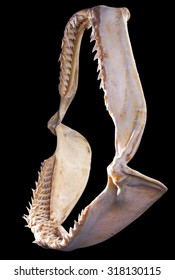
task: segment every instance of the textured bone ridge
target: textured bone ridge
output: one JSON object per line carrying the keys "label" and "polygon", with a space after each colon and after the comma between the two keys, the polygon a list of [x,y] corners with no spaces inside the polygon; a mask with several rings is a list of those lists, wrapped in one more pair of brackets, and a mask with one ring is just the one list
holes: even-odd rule
{"label": "textured bone ridge", "polygon": [[[38,178],[31,203],[28,210],[28,215],[24,215],[27,225],[33,233],[35,238],[34,243],[46,248],[68,251],[97,244],[106,240],[120,231],[140,216],[157,200],[168,190],[161,182],[144,175],[128,167],[127,163],[131,160],[136,152],[142,137],[146,121],[146,105],[129,38],[127,24],[130,14],[127,8],[113,8],[105,6],[97,6],[92,8],[80,11],[71,17],[65,28],[60,57],[60,76],[59,81],[60,105],[58,110],[48,123],[48,127],[57,138],[56,152],[48,159],[43,162]],[[81,196],[87,183],[91,165],[91,148],[86,139],[78,132],[66,126],[61,122],[77,91],[79,66],[79,54],[82,36],[85,30],[92,28],[90,41],[95,41],[93,51],[98,62],[98,78],[102,80],[100,86],[103,90],[105,104],[115,126],[115,154],[112,163],[107,167],[108,181],[105,188],[79,215],[72,228],[67,232],[62,225]]]}

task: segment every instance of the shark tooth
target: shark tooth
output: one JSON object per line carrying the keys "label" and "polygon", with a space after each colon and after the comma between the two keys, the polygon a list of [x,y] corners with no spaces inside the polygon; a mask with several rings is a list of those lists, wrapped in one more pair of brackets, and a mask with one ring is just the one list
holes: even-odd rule
{"label": "shark tooth", "polygon": [[98,80],[102,79],[102,74],[103,73],[99,72],[97,79]]}
{"label": "shark tooth", "polygon": [[99,52],[97,52],[94,57],[94,61],[99,58],[98,53]]}
{"label": "shark tooth", "polygon": [[98,72],[102,69],[100,63],[98,63],[97,69],[97,73]]}
{"label": "shark tooth", "polygon": [[98,51],[98,47],[96,42],[92,50],[92,53],[96,51]]}

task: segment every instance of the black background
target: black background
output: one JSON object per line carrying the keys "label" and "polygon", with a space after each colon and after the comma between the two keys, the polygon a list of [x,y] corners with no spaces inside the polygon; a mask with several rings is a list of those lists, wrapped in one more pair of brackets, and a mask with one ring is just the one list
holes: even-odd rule
{"label": "black background", "polygon": [[[2,184],[2,218],[1,227],[2,241],[1,259],[174,259],[175,248],[174,243],[174,191],[172,166],[173,154],[173,120],[171,108],[173,104],[169,63],[171,63],[169,54],[171,42],[168,34],[170,25],[169,14],[171,8],[168,3],[153,7],[150,1],[104,1],[61,1],[43,1],[40,5],[29,1],[7,7],[7,16],[4,24],[8,22],[8,30],[6,34],[8,40],[7,49],[7,68],[8,78],[4,93],[7,98],[1,105],[7,112],[3,118],[2,122],[6,126],[3,134],[7,145],[2,147],[2,154],[5,153],[3,164],[5,170],[2,175],[5,183]],[[76,250],[72,252],[63,252],[51,250],[46,250],[32,243],[34,239],[29,229],[24,227],[26,223],[22,218],[32,194],[31,189],[34,185],[41,162],[53,154],[56,144],[56,139],[47,128],[47,120],[58,110],[59,100],[58,87],[59,65],[58,60],[64,28],[70,17],[79,10],[101,4],[116,7],[127,7],[131,13],[131,17],[128,23],[130,38],[148,109],[147,123],[141,144],[135,156],[128,165],[133,168],[164,183],[168,187],[169,191],[138,219],[118,234],[107,241],[92,247]],[[106,184],[106,167],[111,162],[114,155],[114,130],[113,123],[105,108],[103,100],[103,91],[99,89],[99,81],[97,81],[96,64],[93,60],[92,48],[94,43],[89,43],[90,30],[85,32],[81,46],[79,84],[77,94],[68,111],[64,120],[65,124],[78,131],[87,138],[92,148],[93,154],[91,175],[86,189],[77,205],[66,222],[65,227],[72,226],[80,211],[88,204],[102,191]]]}

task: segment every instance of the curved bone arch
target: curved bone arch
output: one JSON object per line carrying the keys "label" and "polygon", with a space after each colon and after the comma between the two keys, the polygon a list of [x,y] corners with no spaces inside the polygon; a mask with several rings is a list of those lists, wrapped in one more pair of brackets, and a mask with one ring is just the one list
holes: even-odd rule
{"label": "curved bone arch", "polygon": [[[166,192],[167,188],[160,182],[131,169],[127,165],[134,155],[139,145],[146,122],[146,106],[142,88],[133,55],[127,28],[127,22],[130,15],[127,8],[113,8],[105,6],[97,6],[90,9],[86,9],[78,12],[70,19],[66,26],[62,43],[62,51],[60,57],[60,64],[61,68],[59,89],[60,97],[60,104],[58,112],[48,121],[48,128],[57,136],[57,145],[55,153],[43,163],[36,188],[33,192],[32,204],[30,205],[29,214],[24,217],[35,238],[34,242],[43,247],[67,251],[96,244],[108,239],[120,231],[136,219]],[[95,57],[98,61],[99,76],[104,93],[105,104],[115,126],[115,148],[116,152],[113,161],[107,168],[108,178],[107,186],[79,215],[78,220],[74,222],[74,226],[67,232],[62,225],[82,194],[87,183],[89,175],[91,162],[91,149],[87,141],[81,134],[62,124],[63,118],[76,93],[78,81],[79,52],[82,36],[85,29],[92,27],[91,41],[95,39],[94,51],[96,51]]]}

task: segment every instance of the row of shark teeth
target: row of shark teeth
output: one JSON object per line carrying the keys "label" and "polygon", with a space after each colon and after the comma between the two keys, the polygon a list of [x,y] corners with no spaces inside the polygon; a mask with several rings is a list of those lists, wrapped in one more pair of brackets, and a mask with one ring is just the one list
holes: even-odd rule
{"label": "row of shark teeth", "polygon": [[94,58],[94,62],[96,59],[98,63],[97,70],[98,75],[97,80],[101,80],[99,88],[104,90],[105,86],[105,73],[103,63],[103,53],[101,45],[101,40],[99,34],[98,26],[94,24],[93,25],[93,21],[95,17],[93,10],[92,9],[89,11],[90,15],[89,14],[90,22],[90,26],[92,29],[90,37],[90,42],[91,42],[95,41],[94,48],[93,46],[92,53],[96,52]]}
{"label": "row of shark teeth", "polygon": [[[35,243],[42,247],[46,248],[57,249],[61,249],[61,245],[60,244],[63,239],[63,237],[61,233],[62,228],[60,225],[58,228],[56,221],[47,221],[40,223],[39,223],[33,228],[33,232],[35,237],[35,241],[32,242]],[[61,229],[59,232],[59,228]]]}
{"label": "row of shark teeth", "polygon": [[78,216],[78,221],[74,221],[74,228],[70,227],[69,232],[67,233],[62,226],[59,226],[55,223],[51,221],[45,222],[43,225],[43,222],[39,223],[34,227],[33,228],[33,232],[35,237],[35,241],[32,242],[35,243],[42,247],[46,248],[55,249],[59,250],[64,248],[71,244],[71,241],[77,236],[78,238],[78,233],[83,225],[88,211],[86,207]]}
{"label": "row of shark teeth", "polygon": [[31,199],[31,204],[29,201],[29,207],[27,207],[28,215],[23,216],[27,223],[26,227],[32,228],[31,229],[34,234],[35,238],[33,242],[44,248],[61,249],[68,245],[71,241],[73,237],[77,234],[80,228],[83,224],[87,213],[87,207],[78,215],[78,220],[74,222],[74,226],[69,229],[69,233],[67,233],[65,229],[60,225],[58,225],[56,221],[49,220],[50,216],[50,194],[51,190],[50,186],[52,174],[53,164],[53,159],[49,158],[51,159],[44,161],[41,167],[40,172],[38,172],[38,182],[36,182],[36,189],[32,189],[33,195]]}
{"label": "row of shark teeth", "polygon": [[86,208],[82,210],[80,214],[79,213],[77,222],[76,220],[74,220],[74,224],[73,228],[71,227],[69,228],[69,232],[67,237],[69,240],[70,241],[77,233],[83,225],[86,219],[86,218],[88,211],[88,207],[86,207]]}
{"label": "row of shark teeth", "polygon": [[[60,74],[59,81],[60,79],[59,88],[59,92],[61,96],[65,96],[67,92],[68,87],[71,74],[72,62],[74,53],[74,49],[77,36],[77,30],[80,25],[84,20],[85,19],[83,15],[77,13],[71,18],[67,24],[65,29],[61,47],[62,49],[59,59],[60,63],[60,70],[61,68]],[[101,80],[100,87],[104,89],[104,79],[105,75],[104,74],[102,58],[103,56],[101,47],[100,37],[98,36],[98,32],[97,27],[92,25],[91,21],[93,20],[93,11],[91,11],[91,15],[89,17],[89,22],[85,24],[87,25],[86,28],[88,29],[92,27],[92,31],[90,41],[91,43],[94,39],[95,40],[95,44],[93,49],[92,52],[96,52],[94,59],[94,60],[98,59],[98,65],[97,72],[99,72],[98,76],[98,80],[102,79]]]}
{"label": "row of shark teeth", "polygon": [[35,182],[36,186],[36,189],[32,189],[33,197],[31,198],[31,202],[29,202],[29,207],[27,207],[28,215],[24,215],[23,217],[26,221],[27,223],[27,227],[31,228],[42,221],[48,220],[50,215],[50,203],[51,187],[53,168],[53,157],[52,157],[47,160],[44,161],[41,166],[40,172],[38,172],[38,182]]}
{"label": "row of shark teeth", "polygon": [[92,21],[96,21],[96,16],[93,9],[90,9],[89,12],[90,23],[90,27],[92,27],[92,30],[90,38],[90,42],[91,42],[95,41],[94,48],[93,46],[92,53],[96,52],[94,58],[94,60],[98,60],[97,72],[98,74],[97,80],[101,80],[99,88],[104,90],[104,99],[105,105],[110,115],[112,116],[112,113],[109,107],[108,99],[107,96],[106,81],[106,73],[104,65],[104,55],[102,47],[101,38],[99,34],[99,26],[93,23],[95,22]]}
{"label": "row of shark teeth", "polygon": [[[68,232],[60,225],[61,226],[56,225],[56,223],[51,227],[49,228],[52,228],[52,229],[49,233],[46,229],[45,233],[42,233],[42,237],[40,234],[40,228],[38,228],[39,230],[38,237],[36,233],[35,232],[35,236],[36,240],[34,242],[41,246],[46,248],[57,249],[57,250],[62,249],[70,245],[72,240],[76,237],[74,236],[78,236],[78,233],[83,225],[85,221],[85,220],[88,210],[87,206],[85,209],[80,212],[82,213],[78,215],[78,221],[75,220],[74,222],[74,226],[69,228],[69,232]],[[55,231],[55,234],[53,234],[53,229],[54,227]],[[43,232],[43,228],[42,231]]]}
{"label": "row of shark teeth", "polygon": [[69,228],[69,232],[68,232],[60,225],[58,225],[56,221],[45,221],[43,224],[43,221],[39,222],[37,220],[37,224],[33,227],[33,232],[35,237],[35,241],[32,243],[35,243],[42,247],[46,248],[55,249],[62,249],[70,244],[73,239],[78,233],[85,222],[88,211],[88,210],[87,206],[85,209],[80,212],[82,213],[78,215],[78,220],[76,221],[75,219],[74,224],[74,226]]}
{"label": "row of shark teeth", "polygon": [[71,18],[67,24],[64,32],[64,36],[62,42],[62,47],[61,45],[62,50],[59,58],[60,64],[60,69],[61,69],[60,74],[59,81],[60,79],[59,88],[59,92],[61,96],[67,95],[66,94],[70,78],[72,65],[72,61],[74,52],[75,43],[77,35],[77,29],[84,19],[84,16],[77,13]]}

